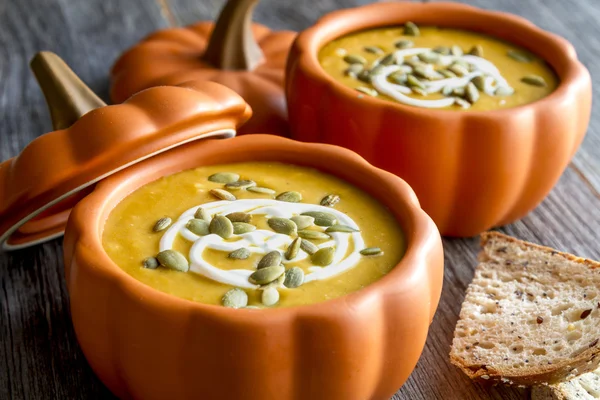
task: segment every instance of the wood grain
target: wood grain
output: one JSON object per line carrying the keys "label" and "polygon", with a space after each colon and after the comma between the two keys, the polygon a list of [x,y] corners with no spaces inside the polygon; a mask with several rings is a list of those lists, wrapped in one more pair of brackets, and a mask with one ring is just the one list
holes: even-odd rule
{"label": "wood grain", "polygon": [[[80,1],[58,0],[21,0],[0,2],[0,160],[16,155],[33,138],[50,129],[47,110],[27,66],[29,60],[37,50],[53,50],[62,56],[91,87],[107,99],[108,70],[119,53],[153,30],[175,24],[187,24],[200,19],[213,19],[224,0],[92,0]],[[64,283],[61,242],[56,240],[32,249],[0,255],[0,399],[108,399],[113,397],[91,371],[76,341],[69,315],[68,297]],[[600,106],[594,104],[595,111],[588,135],[571,168],[567,170],[556,187],[540,207],[523,220],[501,229],[512,235],[592,258],[600,259],[600,249],[597,244],[600,230]],[[528,392],[507,388],[487,388],[473,384],[447,361],[453,331],[465,290],[472,277],[478,248],[478,238],[468,239],[445,239],[446,272],[442,297],[423,356],[409,380],[393,398],[397,400],[527,399]],[[545,28],[564,36],[574,44],[581,58],[592,72],[595,83],[599,83],[600,45],[600,3],[591,0],[468,0],[473,4],[520,14]],[[256,19],[276,29],[302,29],[310,25],[321,15],[334,9],[362,4],[369,0],[263,0],[256,11]],[[595,88],[595,99],[600,89]]]}

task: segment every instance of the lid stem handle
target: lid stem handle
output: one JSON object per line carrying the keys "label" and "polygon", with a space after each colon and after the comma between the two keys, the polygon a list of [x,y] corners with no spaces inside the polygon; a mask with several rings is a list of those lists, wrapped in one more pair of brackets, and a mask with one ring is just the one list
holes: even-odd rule
{"label": "lid stem handle", "polygon": [[87,112],[106,105],[66,64],[59,56],[52,52],[44,51],[36,54],[30,62],[30,66],[37,80],[46,100],[50,113],[54,130],[65,129],[69,127]]}
{"label": "lid stem handle", "polygon": [[221,12],[216,23],[206,50],[202,59],[214,67],[223,70],[252,70],[263,61],[264,55],[257,42],[252,31],[252,13],[259,0],[228,0]]}

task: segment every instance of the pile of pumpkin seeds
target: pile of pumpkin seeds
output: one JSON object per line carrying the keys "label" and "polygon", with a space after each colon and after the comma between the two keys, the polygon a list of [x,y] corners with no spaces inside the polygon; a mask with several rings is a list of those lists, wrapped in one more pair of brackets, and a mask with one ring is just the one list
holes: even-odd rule
{"label": "pile of pumpkin seeds", "polygon": [[[369,66],[366,58],[359,54],[349,54],[345,51],[340,53],[348,66],[345,70],[344,74],[366,84],[354,88],[360,93],[375,97],[379,95],[378,91],[371,85],[372,78],[376,75],[382,73],[384,66],[395,65],[401,66],[399,70],[389,75],[388,80],[392,83],[406,87],[413,94],[427,96],[425,82],[465,76],[473,71],[474,66],[466,61],[459,59],[454,60],[452,64],[445,66],[439,65],[441,56],[460,56],[467,54],[484,58],[484,51],[480,45],[476,45],[466,50],[457,45],[449,46],[437,46],[430,51],[413,56],[400,59],[394,54],[398,50],[412,48],[414,44],[410,37],[420,36],[420,31],[417,25],[412,22],[407,22],[404,27],[403,37],[394,43],[395,50],[390,53],[379,47],[370,45],[364,47],[363,52],[378,55],[377,59]],[[438,92],[444,96],[454,98],[454,105],[463,108],[468,108],[478,101],[484,89],[484,77],[476,76],[466,86],[457,88],[445,87]],[[511,50],[506,55],[517,62],[528,63],[533,62],[534,56],[520,51]],[[542,87],[548,85],[543,77],[536,75],[526,75],[520,81],[533,86]],[[515,93],[513,88],[499,87],[495,91],[494,96],[509,96]]]}
{"label": "pile of pumpkin seeds", "polygon": [[[293,260],[301,249],[307,253],[314,265],[325,267],[333,262],[335,251],[334,247],[319,248],[313,241],[331,240],[330,232],[351,233],[359,231],[349,226],[338,223],[337,218],[333,213],[318,211],[308,211],[290,218],[270,217],[267,221],[268,227],[277,233],[287,235],[293,238],[289,246],[282,252],[275,250],[264,255],[256,265],[256,270],[249,277],[249,282],[256,285],[261,292],[261,303],[268,307],[276,305],[279,301],[280,296],[278,288],[295,289],[304,283],[305,274],[302,268],[295,266],[286,269],[282,260]],[[210,215],[204,208],[200,207],[195,211],[194,217],[187,222],[186,228],[198,236],[216,234],[226,239],[256,230],[256,226],[252,223],[253,215],[243,212],[235,212],[224,215]],[[212,189],[208,192],[218,199],[232,201],[237,199],[232,192],[244,190],[273,196],[277,201],[299,202],[303,199],[301,193],[294,191],[288,191],[277,194],[273,189],[260,187],[252,180],[241,180],[239,174],[224,172],[210,175],[208,181],[224,184],[223,188]],[[189,271],[189,263],[185,256],[176,250],[170,249],[159,252],[155,257],[148,257],[142,261],[143,268],[152,269],[162,267],[182,272]],[[225,307],[238,308],[251,308],[248,304],[248,295],[243,289],[236,287],[227,292],[222,299],[222,303]],[[251,250],[241,247],[227,254],[228,258],[235,260],[247,260],[251,255]],[[171,217],[161,217],[152,227],[152,232],[162,232],[172,224]],[[321,206],[333,207],[341,201],[340,196],[336,194],[329,194],[320,201]],[[382,254],[380,248],[367,248],[360,252],[364,257]]]}

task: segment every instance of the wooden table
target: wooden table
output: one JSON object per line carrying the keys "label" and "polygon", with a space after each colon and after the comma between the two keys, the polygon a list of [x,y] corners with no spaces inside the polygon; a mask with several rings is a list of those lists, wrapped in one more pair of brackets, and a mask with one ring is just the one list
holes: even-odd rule
{"label": "wooden table", "polygon": [[[160,28],[214,18],[224,0],[0,0],[0,160],[14,156],[32,139],[50,129],[48,113],[41,94],[28,68],[28,61],[38,50],[51,50],[61,55],[86,82],[107,101],[108,69],[121,52],[152,31]],[[76,340],[69,315],[68,296],[64,283],[61,241],[55,240],[31,249],[0,255],[0,399],[81,399],[114,398],[89,368]],[[547,199],[533,212],[521,221],[502,228],[504,232],[586,257],[600,259],[600,106],[598,101],[600,78],[600,0],[467,0],[474,5],[506,11],[524,16],[544,28],[564,36],[575,45],[581,59],[589,69],[596,85],[594,111],[588,134],[577,155]],[[528,395],[527,391],[505,388],[486,388],[473,384],[448,362],[448,353],[454,327],[466,287],[471,279],[478,249],[478,239],[445,239],[446,269],[442,298],[421,360],[407,383],[399,390],[393,399],[525,399]],[[256,19],[276,29],[302,29],[310,25],[321,15],[334,9],[356,5],[368,0],[263,0],[256,11]]]}

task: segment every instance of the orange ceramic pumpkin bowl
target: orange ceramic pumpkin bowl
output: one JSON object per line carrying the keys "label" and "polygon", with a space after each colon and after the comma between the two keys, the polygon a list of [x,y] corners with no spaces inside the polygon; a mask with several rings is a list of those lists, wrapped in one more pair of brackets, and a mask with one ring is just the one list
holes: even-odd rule
{"label": "orange ceramic pumpkin bowl", "polygon": [[[336,146],[302,143],[269,135],[251,135],[232,139],[193,142],[141,162],[100,182],[91,194],[75,207],[69,220],[65,238],[65,265],[74,327],[81,346],[91,366],[101,379],[117,396],[127,399],[242,399],[253,400],[312,399],[342,400],[388,399],[408,378],[420,355],[440,296],[443,272],[443,255],[440,235],[431,219],[422,211],[412,189],[398,177],[372,166],[353,152]],[[104,222],[117,203],[134,190],[160,177],[203,165],[267,160],[312,166],[342,178],[373,195],[390,209],[406,235],[407,249],[403,258],[391,272],[378,281],[357,292],[319,304],[266,310],[234,309],[192,302],[160,292],[135,280],[113,263],[103,249],[101,239]]]}
{"label": "orange ceramic pumpkin bowl", "polygon": [[[526,20],[516,16],[452,3],[379,3],[331,13],[299,35],[292,48],[287,66],[286,89],[292,137],[303,141],[333,143],[356,151],[370,162],[403,178],[415,191],[424,209],[435,221],[442,234],[450,236],[473,236],[492,227],[509,223],[522,217],[538,205],[556,183],[584,137],[591,113],[591,78],[585,67],[578,61],[573,47],[564,39],[540,29]],[[371,28],[403,25],[407,20],[419,24],[458,28],[484,33],[527,48],[547,61],[559,77],[560,83],[556,90],[546,97],[533,103],[513,108],[489,111],[458,111],[422,109],[366,96],[359,98],[358,92],[337,82],[322,69],[317,58],[321,47],[337,38],[353,32]]]}

